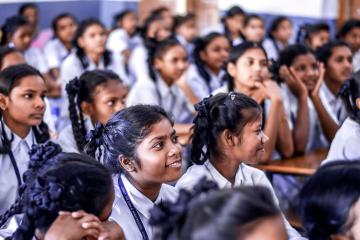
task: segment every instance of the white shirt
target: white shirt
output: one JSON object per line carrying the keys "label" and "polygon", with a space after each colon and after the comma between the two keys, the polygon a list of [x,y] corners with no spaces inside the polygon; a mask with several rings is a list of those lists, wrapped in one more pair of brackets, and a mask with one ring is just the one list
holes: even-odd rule
{"label": "white shirt", "polygon": [[352,66],[353,64],[353,72],[356,72],[360,70],[360,49],[358,49],[353,55]]}
{"label": "white shirt", "polygon": [[48,72],[49,71],[49,67],[48,67],[44,56],[40,50],[36,48],[31,47],[24,52],[24,57],[27,63],[33,67],[37,69],[42,73],[44,74]]}
{"label": "white shirt", "polygon": [[162,107],[166,111],[172,114],[174,118],[176,123],[190,123],[192,120],[194,109],[193,107],[186,97],[182,90],[175,84],[168,86],[162,78],[158,75],[156,83],[150,79],[142,81],[137,82],[132,88],[127,98],[126,106],[131,106],[139,104],[144,104],[157,105]]}
{"label": "white shirt", "polygon": [[321,163],[323,164],[333,161],[338,160],[360,160],[360,124],[350,118],[347,118],[341,127],[337,132],[333,140],[326,160]]}
{"label": "white shirt", "polygon": [[[315,107],[310,98],[309,97],[307,101],[309,112],[309,129],[306,150],[304,151],[308,152],[313,150],[326,148],[329,144],[322,130],[319,118]],[[295,127],[298,110],[298,99],[285,84],[281,84],[281,90],[284,97],[283,101],[284,105],[285,111],[290,122],[289,126],[292,131]]]}
{"label": "white shirt", "polygon": [[130,56],[128,65],[130,78],[131,83],[136,83],[136,82],[148,79],[149,73],[148,65],[147,62],[148,56],[148,52],[146,48],[141,44],[134,49]]}
{"label": "white shirt", "polygon": [[[150,213],[149,211],[153,208],[155,204],[158,204],[163,201],[175,201],[178,195],[177,190],[172,186],[166,184],[162,184],[159,195],[158,196],[154,203],[133,186],[125,176],[121,173],[121,178],[124,184],[126,190],[132,203],[136,209],[147,233],[149,239],[152,239],[153,230],[148,222],[150,218]],[[111,213],[110,219],[115,221],[121,226],[123,230],[125,235],[125,239],[132,240],[138,239],[142,239],[142,236],[133,216],[126,203],[120,190],[118,183],[118,179],[119,175],[114,175],[113,180],[115,191],[115,200],[113,204],[112,215]]]}
{"label": "white shirt", "polygon": [[279,56],[279,52],[285,48],[285,46],[281,43],[280,42],[275,40],[275,42],[272,40],[268,38],[263,41],[262,45],[264,48],[267,54],[268,59],[272,59],[277,60]]}
{"label": "white shirt", "polygon": [[121,53],[125,50],[127,49],[132,50],[137,46],[142,43],[142,42],[141,38],[137,35],[131,37],[128,34],[124,29],[119,28],[111,32],[108,37],[106,46],[107,48],[115,53]]}
{"label": "white shirt", "polygon": [[[63,129],[60,133],[58,138],[56,142],[62,147],[63,152],[72,152],[79,153],[79,150],[76,143],[73,132],[72,125],[69,125]],[[84,121],[87,134],[89,131],[94,129],[94,127],[90,119],[88,117],[84,119]]]}
{"label": "white shirt", "polygon": [[[201,178],[206,177],[206,179],[213,181],[217,183],[220,189],[229,188],[240,186],[264,186],[270,190],[275,201],[278,205],[278,200],[275,194],[271,184],[262,171],[258,169],[254,168],[243,163],[240,164],[237,172],[235,178],[234,186],[212,165],[210,161],[206,161],[203,165],[194,165],[189,168],[186,172],[178,181],[175,187],[179,190],[182,188],[184,188],[191,191]],[[290,239],[303,239],[290,225],[284,217],[284,223]]]}
{"label": "white shirt", "polygon": [[[8,154],[0,154],[0,214],[2,214],[15,202],[17,195],[18,187],[18,183],[14,168],[11,162],[10,158]],[[23,140],[15,134],[13,134],[13,140],[11,143],[11,150],[13,154],[17,164],[21,178],[23,173],[28,169],[29,160],[30,158],[28,152],[31,148],[33,144],[37,144],[36,143],[35,137],[31,129],[29,133]],[[4,127],[8,138],[11,139],[11,131],[4,123]]]}
{"label": "white shirt", "polygon": [[61,41],[57,38],[51,40],[45,45],[44,49],[44,53],[47,64],[49,68],[49,69],[60,68],[61,64],[70,53],[68,50]]}
{"label": "white shirt", "polygon": [[186,50],[189,62],[192,62],[193,57],[192,56],[193,52],[195,47],[193,43],[189,42],[182,36],[178,34],[176,36],[177,41],[184,47],[185,51]]}
{"label": "white shirt", "polygon": [[320,88],[319,95],[320,98],[324,107],[334,121],[339,125],[343,123],[347,116],[346,109],[341,97],[336,97],[329,89],[326,84],[327,83],[323,83]]}
{"label": "white shirt", "polygon": [[223,79],[226,73],[224,70],[221,70],[217,76],[211,72],[211,71],[206,68],[204,69],[207,71],[210,76],[210,82],[208,83],[202,77],[199,73],[197,67],[193,64],[189,66],[189,67],[186,74],[187,76],[187,82],[192,91],[200,101],[204,98],[209,96],[213,91],[219,88],[224,84]]}

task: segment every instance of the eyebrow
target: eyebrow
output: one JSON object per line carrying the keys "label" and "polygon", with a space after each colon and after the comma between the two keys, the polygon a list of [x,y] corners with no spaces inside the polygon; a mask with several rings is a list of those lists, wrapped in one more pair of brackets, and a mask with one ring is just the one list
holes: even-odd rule
{"label": "eyebrow", "polygon": [[[27,92],[34,93],[38,92],[38,90],[30,89],[25,89],[24,92]],[[41,93],[46,93],[47,91],[48,90],[45,90],[41,91]]]}
{"label": "eyebrow", "polygon": [[[162,140],[167,138],[169,136],[167,135],[163,135],[161,136],[157,136],[150,140],[150,143],[156,140]],[[170,137],[172,137],[176,135],[176,133],[175,129],[170,133]]]}

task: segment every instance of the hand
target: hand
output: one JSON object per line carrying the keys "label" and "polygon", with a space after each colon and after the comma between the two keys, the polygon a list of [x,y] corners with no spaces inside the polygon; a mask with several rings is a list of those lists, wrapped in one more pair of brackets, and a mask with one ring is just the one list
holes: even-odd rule
{"label": "hand", "polygon": [[324,76],[325,72],[324,64],[322,63],[320,63],[318,64],[319,68],[318,66],[319,72],[319,77],[314,88],[311,93],[311,98],[316,97],[314,96],[318,96],[320,89],[321,86],[324,80]]}
{"label": "hand", "polygon": [[99,219],[95,216],[91,214],[88,214],[83,211],[78,211],[75,219],[74,213],[64,212],[60,213],[56,220],[54,221],[49,229],[46,233],[44,238],[45,240],[62,239],[71,240],[92,239],[98,239],[100,232],[104,231]]}
{"label": "hand", "polygon": [[123,231],[119,225],[116,222],[112,221],[108,221],[101,223],[101,224],[104,230],[101,232],[98,238],[98,240],[125,240],[124,232]]}
{"label": "hand", "polygon": [[293,67],[288,68],[288,67],[284,65],[280,67],[279,76],[280,74],[281,79],[283,79],[287,85],[297,98],[306,97],[307,97],[307,89],[304,83],[297,77],[293,68]]}
{"label": "hand", "polygon": [[277,83],[271,80],[267,80],[263,82],[264,89],[266,98],[271,100],[272,101],[282,101],[282,96],[280,88]]}

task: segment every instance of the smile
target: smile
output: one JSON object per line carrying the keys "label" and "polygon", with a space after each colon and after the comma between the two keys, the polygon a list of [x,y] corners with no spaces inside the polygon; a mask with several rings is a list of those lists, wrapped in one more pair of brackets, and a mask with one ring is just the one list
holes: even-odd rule
{"label": "smile", "polygon": [[166,165],[166,167],[174,168],[178,168],[181,167],[182,163],[182,162],[181,158],[180,160],[178,160],[170,164]]}

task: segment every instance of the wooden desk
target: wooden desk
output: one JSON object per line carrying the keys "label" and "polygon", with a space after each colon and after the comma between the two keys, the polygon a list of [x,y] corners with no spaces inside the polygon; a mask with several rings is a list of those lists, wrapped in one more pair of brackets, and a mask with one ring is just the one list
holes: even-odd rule
{"label": "wooden desk", "polygon": [[291,158],[282,160],[273,160],[266,164],[256,165],[256,167],[260,169],[269,173],[285,174],[296,175],[310,175],[314,174],[316,170],[320,167],[321,162],[326,158],[328,152],[328,148],[323,150],[319,150],[309,153],[305,155]]}

